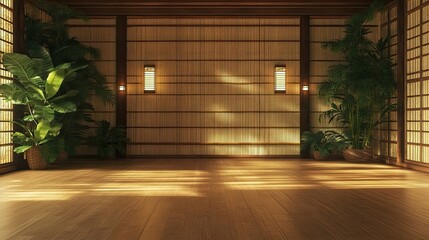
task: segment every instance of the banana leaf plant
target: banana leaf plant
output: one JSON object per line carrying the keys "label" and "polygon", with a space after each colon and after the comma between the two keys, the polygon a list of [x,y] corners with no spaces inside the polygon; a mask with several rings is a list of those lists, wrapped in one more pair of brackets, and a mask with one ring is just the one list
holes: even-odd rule
{"label": "banana leaf plant", "polygon": [[[63,82],[72,77],[80,69],[85,68],[85,66],[73,67],[71,63],[65,63],[54,67],[51,59],[47,51],[42,47],[38,48],[40,58],[32,58],[26,55],[17,53],[5,53],[3,57],[3,64],[7,71],[11,72],[14,76],[13,82],[0,85],[0,95],[4,100],[17,105],[24,105],[26,108],[23,118],[13,122],[21,127],[21,131],[13,132],[12,139],[18,146],[13,150],[17,153],[22,153],[35,146],[41,146],[46,145],[54,140],[61,142],[56,139],[62,129],[61,118],[64,114],[76,111],[76,104],[69,100],[78,94],[78,90],[71,90],[63,94],[59,93]],[[45,161],[51,162],[55,160],[56,156],[43,156]]]}
{"label": "banana leaf plant", "polygon": [[87,66],[75,72],[74,77],[67,78],[63,83],[61,88],[59,94],[64,94],[71,90],[78,90],[78,94],[69,99],[76,103],[77,111],[65,114],[62,118],[63,127],[59,137],[64,138],[64,148],[70,156],[75,155],[77,146],[82,145],[87,135],[88,125],[92,123],[91,113],[94,111],[90,98],[94,98],[101,101],[104,104],[114,104],[114,96],[112,91],[108,87],[106,78],[98,69],[94,61],[99,59],[100,55],[99,49],[88,46],[81,42],[70,34],[68,22],[73,19],[88,20],[78,12],[62,4],[53,2],[41,2],[39,6],[51,17],[48,21],[26,17],[25,22],[26,39],[25,44],[27,53],[30,57],[39,58],[39,50],[40,46],[44,46],[51,56],[53,65],[58,66],[64,63],[72,62],[74,67]]}

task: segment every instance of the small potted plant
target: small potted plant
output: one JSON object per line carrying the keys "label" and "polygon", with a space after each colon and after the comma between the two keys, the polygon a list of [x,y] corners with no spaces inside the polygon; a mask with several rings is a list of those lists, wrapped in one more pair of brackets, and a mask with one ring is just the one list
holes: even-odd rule
{"label": "small potted plant", "polygon": [[116,153],[125,154],[126,150],[126,144],[128,141],[126,134],[125,129],[117,127],[110,127],[110,122],[103,120],[96,123],[97,127],[95,135],[88,138],[88,143],[93,146],[97,148],[97,154],[99,158],[112,158],[116,156]]}
{"label": "small potted plant", "polygon": [[326,132],[319,131],[315,133],[308,131],[304,131],[301,136],[301,141],[302,145],[301,146],[302,150],[311,150],[315,159],[320,160],[326,160],[329,155],[332,151],[342,149],[343,143],[337,140],[337,133],[333,131],[324,131]]}
{"label": "small potted plant", "polygon": [[14,80],[9,83],[0,85],[0,97],[3,97],[5,101],[18,105],[24,105],[26,110],[22,119],[18,119],[13,122],[20,127],[20,131],[15,131],[12,136],[12,141],[18,145],[14,150],[17,154],[26,152],[26,156],[30,169],[43,169],[47,167],[47,163],[56,160],[55,152],[49,147],[42,148],[49,145],[56,145],[61,142],[57,137],[61,131],[62,125],[60,120],[62,114],[72,112],[76,110],[76,105],[69,99],[79,93],[72,90],[60,95],[59,90],[64,80],[72,76],[77,69],[72,67],[72,64],[68,63],[62,64],[56,67],[53,66],[51,58],[44,48],[40,46],[38,54],[39,58],[31,58],[26,55],[15,53],[5,53],[3,57],[3,64],[6,69],[14,75]]}

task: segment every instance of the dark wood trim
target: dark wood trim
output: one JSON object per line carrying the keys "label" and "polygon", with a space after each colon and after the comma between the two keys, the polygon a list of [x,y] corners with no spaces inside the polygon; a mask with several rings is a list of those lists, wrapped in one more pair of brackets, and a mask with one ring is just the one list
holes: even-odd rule
{"label": "dark wood trim", "polygon": [[409,161],[399,162],[398,163],[397,159],[386,159],[386,163],[390,165],[411,169],[424,172],[429,173],[429,168],[427,163],[422,163]]}
{"label": "dark wood trim", "polygon": [[177,0],[161,1],[131,1],[127,0],[123,1],[115,0],[111,1],[87,0],[62,0],[62,2],[72,7],[89,15],[98,15],[96,16],[109,15],[140,16],[178,17],[185,16],[197,16],[201,17],[214,16],[256,16],[268,16],[272,17],[291,16],[301,16],[305,15],[310,16],[346,16],[361,12],[368,7],[371,1],[367,0],[357,1],[341,1],[337,0],[319,1],[287,1],[281,0],[259,1],[254,0],[238,1],[181,1]]}
{"label": "dark wood trim", "polygon": [[405,154],[406,149],[405,147],[406,137],[405,108],[405,100],[406,102],[405,91],[406,84],[405,77],[405,71],[406,67],[405,56],[405,48],[406,44],[405,40],[406,38],[405,34],[406,20],[405,14],[406,8],[406,4],[405,0],[398,0],[397,3],[397,62],[397,115],[397,163],[403,163],[405,159]]}
{"label": "dark wood trim", "polygon": [[[126,129],[127,125],[127,16],[117,16],[116,21],[116,72],[117,76],[115,90],[116,88],[116,126],[121,127]],[[119,88],[120,84],[126,87],[125,91],[120,91]],[[126,157],[118,153],[117,153],[118,157]]]}
{"label": "dark wood trim", "polygon": [[2,164],[0,167],[0,174],[2,174],[10,172],[17,170],[17,165],[14,163],[9,163],[7,164]]}
{"label": "dark wood trim", "polygon": [[[13,39],[14,37],[13,51],[19,53],[25,53],[24,37],[25,35],[25,24],[24,26],[25,7],[24,0],[14,0],[13,3],[14,8],[13,9]],[[23,154],[19,154],[13,153],[13,160],[17,169],[25,169],[29,167],[24,159]],[[22,106],[14,105],[13,112],[13,119],[22,119],[23,115],[23,110]],[[13,131],[17,131],[18,126],[14,124]],[[11,165],[8,169],[12,169]],[[14,148],[16,147],[14,144]]]}
{"label": "dark wood trim", "polygon": [[[300,132],[306,131],[310,130],[310,90],[304,91],[302,86],[309,86],[310,72],[310,20],[309,16],[302,16],[300,22],[301,22],[300,27]],[[300,156],[304,158],[308,158],[310,156],[308,151],[301,151]]]}

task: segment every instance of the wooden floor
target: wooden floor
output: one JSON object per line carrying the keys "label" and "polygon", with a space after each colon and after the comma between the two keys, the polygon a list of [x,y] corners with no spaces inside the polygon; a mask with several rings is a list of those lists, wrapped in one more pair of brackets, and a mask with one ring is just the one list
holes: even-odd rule
{"label": "wooden floor", "polygon": [[354,164],[343,162],[324,162],[297,160],[259,159],[167,159],[149,160],[141,159],[112,162],[73,163],[46,171],[21,171],[0,176],[0,239],[22,240],[27,239],[56,239],[60,240],[75,239],[95,240],[100,239],[136,240],[169,239],[173,240],[186,239],[243,239],[247,240],[270,239],[360,239],[408,239],[412,240],[429,239],[429,174],[377,164]]}

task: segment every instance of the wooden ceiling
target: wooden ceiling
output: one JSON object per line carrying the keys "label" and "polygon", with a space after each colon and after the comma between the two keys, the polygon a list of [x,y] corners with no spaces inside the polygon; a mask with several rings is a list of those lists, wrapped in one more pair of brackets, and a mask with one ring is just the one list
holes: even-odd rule
{"label": "wooden ceiling", "polygon": [[292,16],[303,15],[334,16],[349,15],[363,10],[370,4],[371,0],[270,0],[266,1],[246,0],[232,0],[228,1],[210,0],[190,0],[186,1],[178,0],[160,0],[156,1],[144,0],[57,0],[57,1],[68,5],[89,15],[117,15],[140,16]]}

